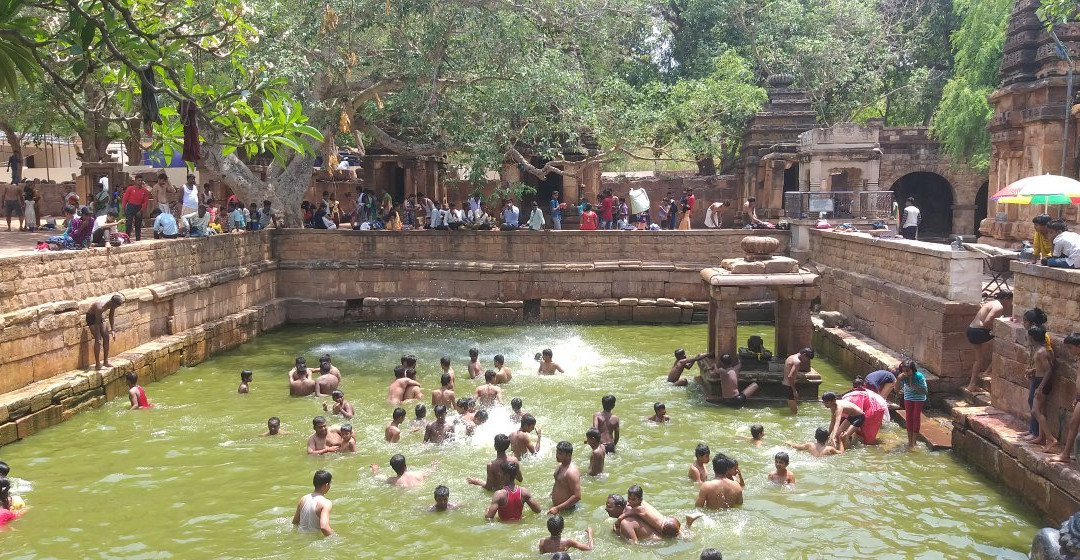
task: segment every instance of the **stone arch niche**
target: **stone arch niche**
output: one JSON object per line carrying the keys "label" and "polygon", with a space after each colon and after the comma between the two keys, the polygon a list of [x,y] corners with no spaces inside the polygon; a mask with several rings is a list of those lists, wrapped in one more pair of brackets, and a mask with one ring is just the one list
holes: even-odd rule
{"label": "stone arch niche", "polygon": [[989,189],[989,182],[987,181],[981,185],[976,194],[975,201],[974,235],[978,236],[981,222],[988,217]]}
{"label": "stone arch niche", "polygon": [[923,240],[931,238],[945,238],[954,232],[953,221],[954,188],[946,178],[936,173],[923,171],[917,171],[903,175],[892,184],[890,188],[895,194],[896,200],[902,210],[908,197],[915,197],[915,204],[923,214],[918,237]]}

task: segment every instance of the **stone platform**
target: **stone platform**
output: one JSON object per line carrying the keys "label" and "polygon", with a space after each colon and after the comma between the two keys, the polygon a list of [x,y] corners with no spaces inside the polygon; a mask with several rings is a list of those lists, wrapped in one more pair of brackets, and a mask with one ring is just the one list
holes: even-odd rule
{"label": "stone platform", "polygon": [[[751,400],[762,398],[769,399],[786,399],[786,391],[782,386],[783,375],[782,362],[773,362],[773,367],[771,371],[758,370],[742,371],[739,375],[739,389],[743,390],[752,383],[756,383],[760,386],[758,391]],[[702,393],[709,402],[720,401],[722,393],[720,382],[709,378],[706,372],[711,371],[715,362],[707,357],[697,362],[700,375],[694,378],[701,385]],[[808,401],[815,401],[819,399],[819,390],[821,383],[821,378],[817,371],[812,368],[808,371],[798,373],[796,377],[796,389],[799,395],[799,400]]]}

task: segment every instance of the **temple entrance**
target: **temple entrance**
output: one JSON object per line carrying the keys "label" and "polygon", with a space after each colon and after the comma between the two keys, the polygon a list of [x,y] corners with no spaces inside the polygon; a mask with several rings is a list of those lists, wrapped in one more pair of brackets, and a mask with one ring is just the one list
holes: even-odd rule
{"label": "temple entrance", "polygon": [[[563,177],[557,173],[551,172],[542,180],[531,174],[523,174],[523,181],[537,190],[534,195],[526,194],[522,196],[521,205],[521,221],[525,222],[531,212],[531,206],[534,201],[538,203],[547,218],[549,226],[551,224],[550,219],[548,202],[553,192],[559,191],[561,196],[560,200],[566,202],[567,196],[563,189]],[[541,170],[548,161],[536,159],[532,163]]]}
{"label": "temple entrance", "polygon": [[903,176],[894,183],[890,190],[894,192],[896,202],[902,210],[908,197],[914,198],[916,207],[920,209],[922,217],[918,235],[920,240],[943,239],[951,235],[953,230],[952,223],[953,187],[946,179],[934,173],[926,172],[914,172]]}
{"label": "temple entrance", "polygon": [[988,217],[988,193],[989,183],[985,181],[977,192],[975,199],[975,210],[974,227],[973,232],[977,238],[980,234],[979,228],[982,220]]}
{"label": "temple entrance", "polygon": [[394,170],[393,181],[390,190],[393,200],[396,202],[404,201],[406,195],[405,191],[406,177],[406,170],[398,165]]}

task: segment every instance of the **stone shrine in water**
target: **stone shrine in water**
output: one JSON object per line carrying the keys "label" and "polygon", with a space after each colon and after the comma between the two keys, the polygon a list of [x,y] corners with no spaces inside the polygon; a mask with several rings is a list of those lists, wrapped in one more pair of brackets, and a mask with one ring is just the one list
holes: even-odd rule
{"label": "stone shrine in water", "polygon": [[[759,396],[782,398],[783,363],[786,357],[812,344],[811,302],[819,296],[818,275],[801,268],[795,259],[773,255],[780,245],[775,239],[761,236],[746,236],[741,243],[747,257],[726,259],[717,267],[701,270],[701,277],[709,289],[708,351],[713,356],[738,353],[736,305],[741,301],[748,300],[752,289],[764,287],[775,292],[775,355],[769,360],[744,361],[739,378],[740,391],[753,382],[759,383]],[[707,400],[718,400],[721,396],[720,382],[709,376],[716,360],[707,358],[697,362],[701,374],[697,379]],[[820,375],[811,368],[797,374],[796,389],[802,399],[817,399],[821,380]],[[748,341],[748,350],[761,353],[750,346],[757,346],[756,341]]]}

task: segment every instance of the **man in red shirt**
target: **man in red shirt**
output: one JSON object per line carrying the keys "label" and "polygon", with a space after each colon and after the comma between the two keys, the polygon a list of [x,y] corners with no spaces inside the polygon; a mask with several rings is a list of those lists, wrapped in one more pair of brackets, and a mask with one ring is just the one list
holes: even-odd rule
{"label": "man in red shirt", "polygon": [[121,207],[124,211],[128,236],[137,241],[141,240],[141,231],[143,223],[143,212],[149,204],[151,194],[145,183],[142,179],[137,179],[134,185],[129,186],[125,191],[121,200]]}
{"label": "man in red shirt", "polygon": [[695,203],[695,198],[693,189],[692,188],[688,190],[687,205],[688,209],[688,213],[692,213],[694,209]]}
{"label": "man in red shirt", "polygon": [[600,207],[600,229],[608,230],[612,229],[613,215],[613,198],[610,190],[605,190],[603,196]]}

